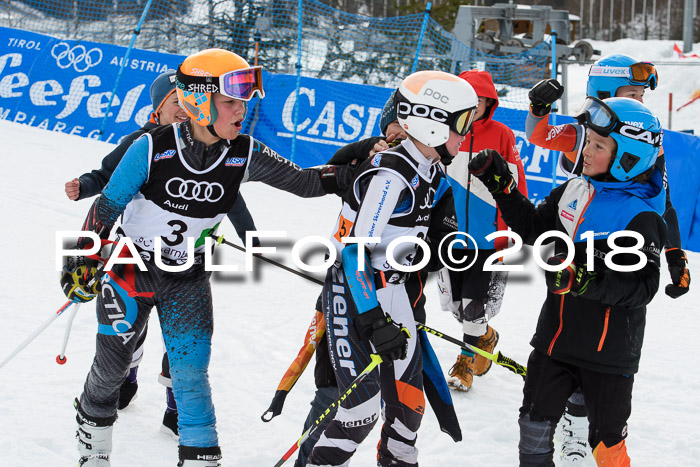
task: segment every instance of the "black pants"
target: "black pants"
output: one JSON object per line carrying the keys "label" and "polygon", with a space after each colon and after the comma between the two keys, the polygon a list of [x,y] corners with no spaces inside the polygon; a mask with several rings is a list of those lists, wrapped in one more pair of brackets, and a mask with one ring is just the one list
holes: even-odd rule
{"label": "black pants", "polygon": [[617,444],[627,437],[627,421],[631,413],[631,398],[634,379],[633,375],[620,375],[597,372],[557,361],[534,349],[529,358],[522,406],[520,410],[520,453],[521,465],[551,465],[553,450],[552,438],[554,426],[560,418],[569,397],[579,386],[583,392],[589,423],[589,442],[593,450],[602,441],[609,447]]}

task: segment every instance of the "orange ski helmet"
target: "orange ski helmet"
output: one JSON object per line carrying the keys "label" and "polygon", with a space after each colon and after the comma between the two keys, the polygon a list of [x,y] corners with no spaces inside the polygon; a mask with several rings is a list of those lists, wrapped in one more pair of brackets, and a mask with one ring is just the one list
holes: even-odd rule
{"label": "orange ski helmet", "polygon": [[217,115],[212,99],[212,94],[217,92],[236,99],[247,101],[252,99],[256,93],[260,99],[264,97],[261,67],[251,67],[246,60],[234,53],[226,50],[213,48],[201,51],[189,56],[178,66],[176,77],[177,96],[181,106],[195,123],[201,126],[209,126],[215,122]]}

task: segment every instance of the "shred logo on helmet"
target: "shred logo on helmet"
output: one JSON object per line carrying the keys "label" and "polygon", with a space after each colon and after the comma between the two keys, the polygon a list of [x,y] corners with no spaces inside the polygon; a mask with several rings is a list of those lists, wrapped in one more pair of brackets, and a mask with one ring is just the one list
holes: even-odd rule
{"label": "shred logo on helmet", "polygon": [[251,67],[246,60],[234,53],[223,49],[208,49],[189,56],[178,66],[176,77],[176,87],[179,104],[194,121],[201,126],[211,125],[215,122],[217,115],[212,99],[212,94],[218,93],[247,102],[257,95],[260,99],[264,97],[261,67]]}
{"label": "shred logo on helmet", "polygon": [[621,87],[631,85],[642,86],[654,90],[658,85],[658,75],[653,64],[649,62],[640,62],[630,56],[622,54],[613,54],[600,59],[591,66],[587,82],[587,95],[603,99],[615,97],[617,90]]}
{"label": "shred logo on helmet", "polygon": [[396,108],[399,124],[411,138],[427,146],[436,148],[441,160],[445,165],[449,164],[454,156],[449,153],[445,145],[449,138],[451,130],[463,136],[471,129],[479,98],[469,83],[455,75],[440,71],[419,71],[405,78],[396,92]]}
{"label": "shred logo on helmet", "polygon": [[620,97],[602,100],[589,96],[576,116],[577,120],[591,130],[603,136],[611,136],[615,141],[617,146],[610,172],[613,178],[620,181],[625,181],[635,177],[650,169],[654,165],[659,154],[663,138],[662,128],[659,120],[645,105],[633,99]]}

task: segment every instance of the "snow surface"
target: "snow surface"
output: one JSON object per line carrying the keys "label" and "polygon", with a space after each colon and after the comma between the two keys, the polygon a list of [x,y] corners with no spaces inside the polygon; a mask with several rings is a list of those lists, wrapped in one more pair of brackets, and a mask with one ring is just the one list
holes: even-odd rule
{"label": "snow surface", "polygon": [[[288,397],[283,414],[267,424],[259,419],[268,406],[283,374],[301,346],[321,287],[266,263],[256,262],[255,274],[216,273],[213,282],[216,323],[210,373],[224,466],[272,466],[300,436],[314,388],[312,371],[309,367]],[[113,145],[2,121],[0,127],[2,144],[0,196],[5,200],[0,208],[0,244],[4,246],[5,266],[0,269],[0,325],[3,332],[1,361],[65,303],[55,266],[55,233],[59,230],[79,230],[92,200],[69,202],[63,193],[64,182],[96,166]],[[94,302],[81,307],[73,323],[65,366],[56,365],[69,312],[60,317],[0,371],[0,465],[75,466],[77,459],[73,398],[79,395],[94,354],[95,331]],[[700,456],[700,374],[695,367],[700,321],[696,310],[700,292],[696,283],[687,295],[674,301],[660,290],[648,309],[645,345],[633,396],[633,412],[629,422],[628,448],[635,466],[695,466]],[[432,411],[427,408],[418,439],[421,467],[452,465],[517,466],[518,410],[522,396],[522,379],[495,365],[487,375],[477,379],[470,393],[452,393],[465,440],[457,444],[440,431]],[[121,414],[115,426],[112,466],[174,466],[177,462],[177,442],[159,431],[165,405],[164,388],[158,382],[162,347],[156,314],[152,312],[145,354],[139,372],[139,397]],[[272,257],[291,265],[290,242],[308,235],[329,236],[340,205],[337,197],[303,200],[258,183],[247,183],[241,190],[260,230],[287,230],[290,240]],[[543,274],[528,258],[525,273],[512,273],[500,315],[491,322],[501,335],[498,350],[525,365],[531,349],[529,343],[545,293]],[[440,311],[433,279],[427,285],[428,325],[459,338],[461,328],[450,314]],[[672,43],[620,41],[593,45],[607,53],[622,51],[641,58],[645,49],[654,61]],[[372,466],[379,434],[377,426],[355,454],[352,465]],[[661,83],[677,80],[672,89],[679,94],[700,88],[697,71],[680,78],[661,70]],[[430,337],[445,372],[454,362],[459,350],[451,343]],[[244,254],[222,245],[216,259],[221,264],[244,266]],[[700,279],[700,254],[689,253],[691,275]],[[239,242],[228,222],[221,229],[228,240]],[[570,88],[574,82],[586,74],[570,71]],[[664,265],[661,288],[670,282]],[[686,121],[700,132],[700,119]],[[699,113],[690,106],[687,113]]]}

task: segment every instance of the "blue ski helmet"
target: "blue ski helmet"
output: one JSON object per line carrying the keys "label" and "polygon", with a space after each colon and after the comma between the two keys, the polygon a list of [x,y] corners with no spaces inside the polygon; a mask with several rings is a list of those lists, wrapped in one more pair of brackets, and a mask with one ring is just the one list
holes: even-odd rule
{"label": "blue ski helmet", "polygon": [[658,84],[658,75],[653,64],[646,62],[640,62],[630,56],[622,54],[613,54],[600,59],[591,66],[587,83],[587,95],[603,99],[615,97],[618,88],[629,85],[637,85],[654,90]]}
{"label": "blue ski helmet", "polygon": [[645,172],[653,166],[659,154],[662,142],[662,128],[659,120],[645,105],[633,99],[627,98],[610,98],[603,101],[594,97],[588,96],[576,117],[580,123],[599,134],[612,137],[618,146],[610,170],[612,177],[620,181],[625,181]]}

